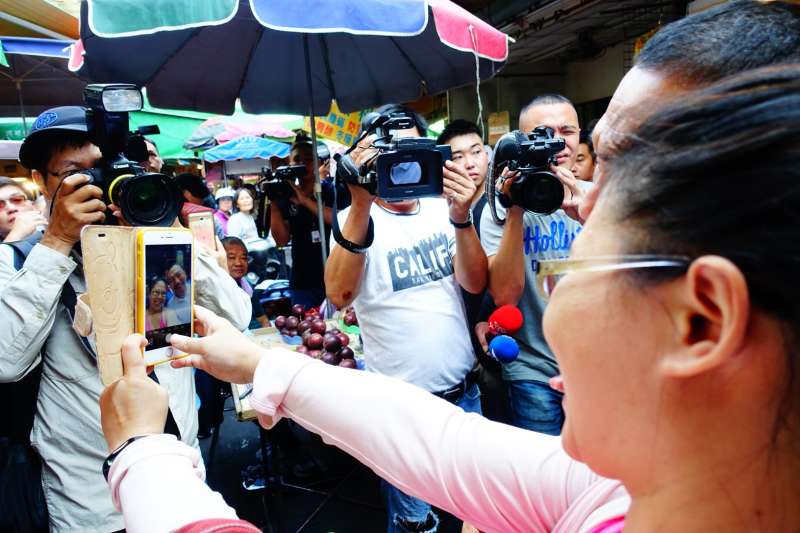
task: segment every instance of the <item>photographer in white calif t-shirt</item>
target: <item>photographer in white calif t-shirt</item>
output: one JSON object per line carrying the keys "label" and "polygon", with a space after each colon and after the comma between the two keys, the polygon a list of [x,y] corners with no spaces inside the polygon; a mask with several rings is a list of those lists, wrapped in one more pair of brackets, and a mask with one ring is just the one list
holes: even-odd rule
{"label": "photographer in white calif t-shirt", "polygon": [[[472,293],[484,291],[487,278],[487,261],[472,222],[470,211],[475,184],[463,166],[447,161],[444,168],[444,198],[426,198],[389,202],[372,196],[364,187],[348,184],[352,198],[351,206],[338,214],[342,237],[358,245],[366,243],[370,216],[374,225],[374,241],[363,254],[334,243],[324,272],[328,300],[341,308],[352,303],[359,318],[367,370],[402,379],[448,400],[469,412],[480,412],[480,394],[471,372],[475,363],[460,287]],[[407,495],[384,481],[389,530],[436,530],[438,519],[427,503]],[[414,127],[392,132],[395,137],[420,137],[428,127],[418,114],[404,106],[388,105],[377,110],[381,114],[401,113],[413,118]],[[376,136],[369,136],[350,154],[357,167],[377,154],[370,146]]]}

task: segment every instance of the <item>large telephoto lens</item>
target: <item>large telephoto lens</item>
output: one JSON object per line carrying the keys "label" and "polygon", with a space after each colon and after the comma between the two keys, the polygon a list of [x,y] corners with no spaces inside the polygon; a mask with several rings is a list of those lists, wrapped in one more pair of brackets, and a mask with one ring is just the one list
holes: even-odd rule
{"label": "large telephoto lens", "polygon": [[512,191],[512,198],[515,204],[522,206],[525,210],[540,214],[549,214],[560,208],[564,200],[564,186],[553,173],[543,171],[528,173],[519,185],[517,191]]}
{"label": "large telephoto lens", "polygon": [[114,204],[119,207],[125,220],[135,226],[156,226],[167,227],[173,224],[178,215],[182,199],[176,186],[170,178],[163,174],[157,173],[146,173],[137,175],[126,175],[118,177],[112,184],[109,194]]}

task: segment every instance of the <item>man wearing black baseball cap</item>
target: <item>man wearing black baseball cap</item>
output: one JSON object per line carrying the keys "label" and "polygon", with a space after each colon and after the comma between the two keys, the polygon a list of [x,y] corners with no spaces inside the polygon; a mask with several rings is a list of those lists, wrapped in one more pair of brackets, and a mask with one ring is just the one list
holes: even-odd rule
{"label": "man wearing black baseball cap", "polygon": [[39,115],[20,149],[19,158],[22,165],[31,170],[31,176],[50,202],[50,223],[42,238],[42,244],[67,256],[79,238],[82,227],[88,224],[104,223],[106,207],[102,200],[103,192],[98,186],[88,184],[90,178],[79,171],[92,168],[101,156],[100,149],[90,142],[84,107],[77,106],[65,106],[51,109]]}
{"label": "man wearing black baseball cap", "polygon": [[[108,452],[101,428],[98,400],[103,387],[97,370],[94,339],[81,337],[73,330],[70,308],[74,309],[76,296],[87,290],[78,243],[83,226],[108,222],[107,217],[121,217],[115,206],[104,203],[102,189],[92,183],[83,171],[95,167],[103,154],[90,140],[84,108],[77,106],[52,108],[39,116],[21,147],[19,157],[49,201],[50,221],[40,241],[31,247],[22,264],[18,252],[8,245],[0,245],[0,352],[0,383],[19,382],[41,364],[42,374],[30,440],[43,459],[42,477],[50,518],[50,529],[56,531],[107,532],[124,528],[123,516],[115,510],[100,468]],[[224,315],[241,329],[247,328],[251,313],[250,300],[210,253],[198,246],[194,282],[197,303]],[[173,427],[185,443],[197,447],[197,415],[192,373],[161,365],[155,371],[159,381],[169,392]]]}

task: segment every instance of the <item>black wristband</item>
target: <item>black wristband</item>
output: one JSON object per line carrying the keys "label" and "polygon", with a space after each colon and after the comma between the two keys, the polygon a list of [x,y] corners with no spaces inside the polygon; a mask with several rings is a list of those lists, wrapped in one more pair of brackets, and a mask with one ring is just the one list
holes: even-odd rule
{"label": "black wristband", "polygon": [[116,458],[126,447],[132,443],[137,440],[145,437],[150,435],[138,435],[140,436],[135,436],[128,439],[107,456],[103,463],[102,472],[104,477],[108,482],[108,475],[111,467],[113,463]]}
{"label": "black wristband", "polygon": [[348,240],[344,238],[339,229],[338,223],[333,225],[333,234],[337,244],[352,253],[359,254],[365,253],[372,244],[374,240],[374,224],[371,215],[368,222],[368,229],[366,237],[366,242],[363,246]]}
{"label": "black wristband", "polygon": [[449,221],[455,228],[462,229],[468,228],[473,225],[473,219],[471,209],[468,213],[467,220],[464,222],[456,222],[451,218],[449,218]]}
{"label": "black wristband", "polygon": [[331,233],[337,243],[345,249],[354,254],[364,254],[372,244],[374,240],[374,225],[371,215],[369,216],[368,227],[365,244],[362,246],[346,239],[342,234],[339,226],[338,215],[337,187],[339,183],[339,179],[335,177],[333,187],[333,199]]}

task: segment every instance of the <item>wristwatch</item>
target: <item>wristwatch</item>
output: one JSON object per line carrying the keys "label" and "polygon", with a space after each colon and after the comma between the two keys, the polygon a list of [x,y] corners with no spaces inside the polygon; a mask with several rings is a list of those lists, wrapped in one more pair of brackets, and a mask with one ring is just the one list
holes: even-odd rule
{"label": "wristwatch", "polygon": [[111,452],[103,462],[102,471],[104,477],[108,482],[108,475],[111,467],[114,461],[119,454],[128,446],[135,441],[145,437],[149,435],[140,435],[138,436],[134,436],[128,439],[119,446],[112,452]]}
{"label": "wristwatch", "polygon": [[456,228],[461,229],[469,228],[473,223],[472,209],[471,208],[468,212],[467,220],[464,222],[455,222],[451,217],[449,220],[452,225]]}

